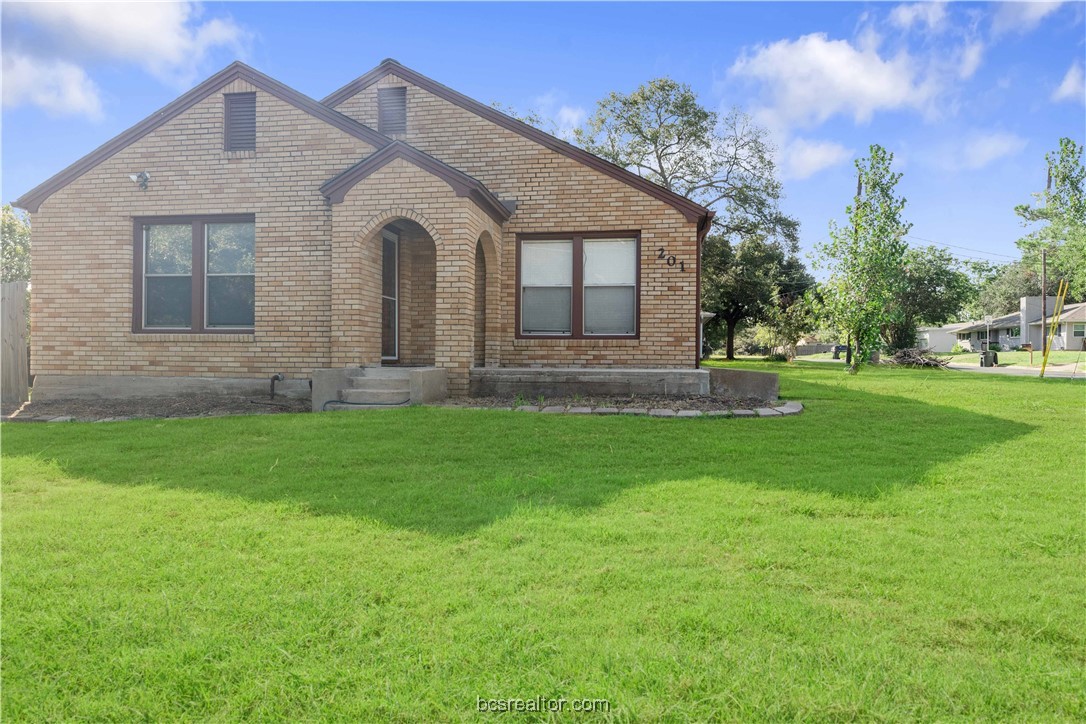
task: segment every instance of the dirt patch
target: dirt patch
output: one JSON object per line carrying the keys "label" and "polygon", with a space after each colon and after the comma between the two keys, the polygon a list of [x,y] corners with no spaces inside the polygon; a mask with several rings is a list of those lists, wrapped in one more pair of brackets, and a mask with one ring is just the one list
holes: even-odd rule
{"label": "dirt patch", "polygon": [[608,396],[575,395],[567,396],[529,398],[508,396],[474,397],[453,398],[437,404],[444,406],[501,409],[508,409],[520,406],[559,406],[567,408],[587,407],[591,408],[646,409],[696,410],[705,412],[740,409],[752,409],[781,403],[748,398],[733,398],[721,396],[694,396],[678,397],[651,395],[633,396]]}
{"label": "dirt patch", "polygon": [[311,408],[310,400],[278,397],[273,401],[266,397],[191,394],[152,398],[67,400],[60,401],[30,402],[19,408],[3,406],[4,421],[45,421],[66,417],[76,421],[91,421],[150,418],[176,418],[309,412]]}

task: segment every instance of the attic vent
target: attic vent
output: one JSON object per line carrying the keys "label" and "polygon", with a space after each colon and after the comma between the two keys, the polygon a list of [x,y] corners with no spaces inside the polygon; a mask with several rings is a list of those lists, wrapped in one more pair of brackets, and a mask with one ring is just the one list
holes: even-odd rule
{"label": "attic vent", "polygon": [[225,94],[225,118],[224,147],[226,151],[238,151],[255,150],[256,132],[256,92]]}
{"label": "attic vent", "polygon": [[378,88],[378,131],[383,134],[401,134],[406,133],[406,87]]}

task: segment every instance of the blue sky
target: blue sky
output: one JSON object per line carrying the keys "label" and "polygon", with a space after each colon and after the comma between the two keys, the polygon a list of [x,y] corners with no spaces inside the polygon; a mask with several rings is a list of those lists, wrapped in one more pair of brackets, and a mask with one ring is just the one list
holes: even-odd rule
{"label": "blue sky", "polygon": [[779,150],[777,159],[786,194],[783,209],[800,220],[804,249],[826,238],[829,219],[840,219],[855,187],[852,160],[877,141],[895,153],[914,244],[939,241],[961,256],[1005,262],[1016,255],[1015,240],[1023,234],[1012,208],[1045,185],[1044,152],[1056,148],[1060,135],[1086,142],[1084,3],[603,3],[367,4],[345,3],[146,3],[134,5],[40,3],[3,5],[2,199],[10,201],[237,58],[318,99],[389,56],[481,101],[540,111],[562,129],[578,122],[608,91],[627,91],[652,78],[666,75],[691,85],[705,105],[720,111],[738,105],[768,129]]}

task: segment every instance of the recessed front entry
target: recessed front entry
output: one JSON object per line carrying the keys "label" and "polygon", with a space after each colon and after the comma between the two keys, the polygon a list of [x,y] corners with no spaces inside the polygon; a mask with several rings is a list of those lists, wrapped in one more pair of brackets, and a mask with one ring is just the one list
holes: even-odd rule
{"label": "recessed front entry", "polygon": [[382,360],[394,361],[399,359],[399,240],[398,235],[386,229],[382,234],[382,353]]}

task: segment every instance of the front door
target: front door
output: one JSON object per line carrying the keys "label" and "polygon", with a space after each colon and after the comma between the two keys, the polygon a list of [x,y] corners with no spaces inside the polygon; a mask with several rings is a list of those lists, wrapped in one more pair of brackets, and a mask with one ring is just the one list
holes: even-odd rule
{"label": "front door", "polygon": [[393,361],[398,360],[398,305],[399,249],[398,236],[390,231],[383,231],[382,236],[383,253],[382,264],[382,360]]}

